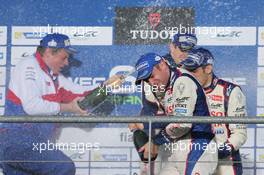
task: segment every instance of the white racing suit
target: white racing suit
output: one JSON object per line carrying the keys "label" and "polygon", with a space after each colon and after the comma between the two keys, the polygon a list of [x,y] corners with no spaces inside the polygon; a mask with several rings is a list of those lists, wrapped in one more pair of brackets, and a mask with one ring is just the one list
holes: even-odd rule
{"label": "white racing suit", "polygon": [[[9,116],[34,115],[41,115],[45,116],[50,115],[57,115],[60,111],[60,103],[70,103],[75,97],[84,96],[89,93],[85,87],[75,84],[62,75],[53,75],[42,59],[38,52],[36,56],[19,63],[11,74],[11,78],[8,89],[6,102],[5,115]],[[47,149],[41,153],[40,153],[33,148],[34,144],[53,142],[56,135],[56,129],[58,124],[52,123],[0,123],[0,161],[13,160],[20,160],[17,162],[4,162],[2,163],[4,174],[45,174],[68,175],[75,174],[75,167],[71,159],[65,155],[62,151],[55,149]],[[49,161],[46,163],[42,163],[38,161]]]}
{"label": "white racing suit", "polygon": [[[215,135],[215,141],[219,144],[224,146],[219,147],[219,163],[217,168],[216,175],[242,175],[242,165],[240,156],[239,149],[246,141],[247,138],[246,125],[242,124],[213,124],[213,127]],[[225,81],[214,76],[211,85],[205,89],[206,94],[208,98],[210,112],[212,116],[227,116],[231,117],[234,116],[238,117],[242,117],[246,115],[246,102],[245,97],[240,88],[240,87],[232,83]]]}
{"label": "white racing suit", "polygon": [[[208,175],[213,173],[217,164],[217,150],[216,145],[213,139],[214,136],[212,132],[211,124],[204,124],[166,123],[168,124],[153,125],[154,128],[161,128],[160,132],[153,137],[153,142],[158,145],[163,145],[161,152],[169,152],[172,154],[168,157],[168,161],[164,162],[164,166],[159,174],[164,175],[176,174],[185,175]],[[171,71],[170,81],[165,94],[164,101],[163,107],[167,115],[180,116],[209,116],[209,112],[205,95],[201,86],[195,78],[186,71],[177,69],[177,71]],[[146,125],[143,127],[147,128]]]}

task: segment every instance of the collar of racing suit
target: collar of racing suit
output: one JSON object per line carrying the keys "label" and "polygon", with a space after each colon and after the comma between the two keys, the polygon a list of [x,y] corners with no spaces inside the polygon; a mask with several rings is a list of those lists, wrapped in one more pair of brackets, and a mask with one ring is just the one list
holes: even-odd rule
{"label": "collar of racing suit", "polygon": [[167,90],[171,88],[171,85],[172,87],[175,81],[174,80],[179,77],[182,73],[178,68],[173,68],[169,67],[170,73],[169,81],[168,82],[165,89]]}
{"label": "collar of racing suit", "polygon": [[56,81],[58,76],[58,75],[53,73],[50,68],[46,65],[41,56],[39,52],[36,52],[36,58],[42,70],[51,77],[53,81]]}
{"label": "collar of racing suit", "polygon": [[208,87],[203,88],[205,89],[203,90],[207,93],[209,93],[213,91],[216,86],[219,79],[213,72],[213,74],[212,77],[213,75],[211,83]]}
{"label": "collar of racing suit", "polygon": [[169,80],[166,85],[165,89],[167,90],[171,83],[170,84],[171,80],[170,82],[172,75],[172,71],[170,69],[169,73],[170,75],[169,76]]}
{"label": "collar of racing suit", "polygon": [[157,101],[156,101],[158,106],[159,106],[164,113],[163,114],[167,113],[165,111],[165,110],[164,106],[161,101],[163,101],[163,99],[165,95],[166,91],[172,88],[175,81],[175,78],[176,80],[178,76],[179,77],[182,73],[179,69],[175,67],[173,68],[169,66],[169,71],[170,75],[169,80],[165,88],[165,90],[162,95],[163,96],[159,96],[155,93],[153,93],[153,94]]}

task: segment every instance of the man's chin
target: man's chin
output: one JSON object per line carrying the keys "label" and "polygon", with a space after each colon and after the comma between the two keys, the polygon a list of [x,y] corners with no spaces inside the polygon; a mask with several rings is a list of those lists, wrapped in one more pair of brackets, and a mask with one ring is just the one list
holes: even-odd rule
{"label": "man's chin", "polygon": [[53,74],[59,74],[61,72],[61,68],[60,70],[55,70],[54,69]]}

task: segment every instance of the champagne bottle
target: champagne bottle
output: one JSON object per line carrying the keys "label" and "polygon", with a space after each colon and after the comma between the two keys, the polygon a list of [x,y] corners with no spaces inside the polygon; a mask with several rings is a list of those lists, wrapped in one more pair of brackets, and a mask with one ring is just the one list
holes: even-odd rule
{"label": "champagne bottle", "polygon": [[[148,162],[148,159],[144,158],[144,150],[143,152],[139,152],[140,150],[149,140],[148,136],[144,131],[140,130],[135,130],[133,133],[133,139],[134,145],[136,149],[141,160],[142,161],[146,163]],[[157,157],[156,155],[155,157],[151,157],[151,161],[155,161]]]}
{"label": "champagne bottle", "polygon": [[104,86],[100,86],[93,90],[92,92],[85,96],[84,100],[83,100],[79,102],[78,103],[79,107],[84,110],[88,108],[88,107],[92,108],[98,105],[104,101],[107,97],[107,92],[108,94],[107,87],[105,85]]}
{"label": "champagne bottle", "polygon": [[130,75],[135,72],[135,69],[132,69],[132,70],[128,72],[125,74],[117,76],[113,76],[111,77],[102,85],[93,90],[92,92],[85,96],[84,100],[78,102],[79,107],[84,110],[88,108],[92,108],[95,107],[101,103],[106,99],[108,95],[111,95],[112,89],[115,88],[119,87],[123,82],[124,84],[125,78],[126,78]]}

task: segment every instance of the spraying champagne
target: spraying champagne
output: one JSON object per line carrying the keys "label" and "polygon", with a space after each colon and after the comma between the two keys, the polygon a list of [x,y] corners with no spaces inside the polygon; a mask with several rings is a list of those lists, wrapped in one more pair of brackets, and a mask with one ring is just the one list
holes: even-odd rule
{"label": "spraying champagne", "polygon": [[117,88],[121,86],[125,81],[125,80],[127,77],[135,72],[135,69],[133,69],[122,75],[115,75],[111,77],[103,83],[103,84],[96,88],[87,95],[85,97],[83,101],[78,102],[80,108],[84,110],[88,108],[88,107],[92,108],[95,107],[104,101],[107,97],[107,96],[111,94],[112,90]]}

